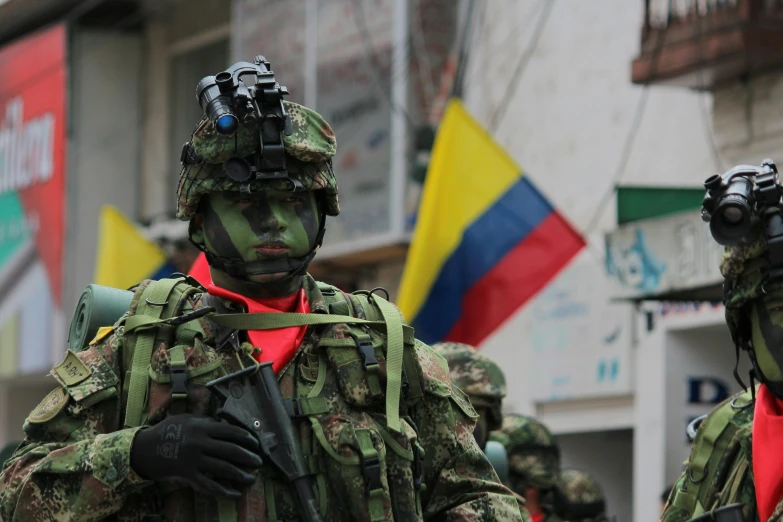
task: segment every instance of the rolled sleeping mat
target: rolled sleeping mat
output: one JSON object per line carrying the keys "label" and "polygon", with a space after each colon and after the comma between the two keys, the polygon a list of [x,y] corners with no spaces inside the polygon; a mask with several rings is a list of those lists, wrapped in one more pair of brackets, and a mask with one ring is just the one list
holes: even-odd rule
{"label": "rolled sleeping mat", "polygon": [[68,347],[75,352],[82,351],[96,335],[100,327],[113,326],[129,309],[134,293],[130,291],[99,285],[93,284],[86,287],[80,298],[70,325],[68,340]]}

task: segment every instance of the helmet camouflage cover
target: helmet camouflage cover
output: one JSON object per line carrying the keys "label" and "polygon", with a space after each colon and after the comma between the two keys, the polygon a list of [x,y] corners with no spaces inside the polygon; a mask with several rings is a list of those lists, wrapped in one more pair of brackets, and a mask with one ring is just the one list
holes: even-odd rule
{"label": "helmet camouflage cover", "polygon": [[509,456],[509,467],[512,475],[516,474],[525,485],[542,488],[549,488],[556,485],[559,477],[560,461],[559,449],[551,432],[542,424],[531,417],[519,415],[507,415],[503,417],[502,429],[491,433],[490,440],[500,442],[506,449]]}
{"label": "helmet camouflage cover", "polygon": [[489,430],[496,430],[501,428],[502,420],[502,400],[506,395],[506,381],[503,372],[495,362],[471,346],[466,344],[446,342],[433,345],[433,349],[445,358],[449,366],[451,381],[468,395],[474,406],[487,408]]}
{"label": "helmet camouflage cover", "polygon": [[765,280],[769,266],[769,262],[766,256],[767,252],[767,242],[762,223],[756,221],[747,237],[738,244],[727,246],[721,260],[720,269],[721,273],[725,279],[724,298],[725,312],[727,323],[734,341],[739,343],[740,326],[746,305],[763,296],[765,292],[770,292],[783,287],[780,282],[765,285]]}
{"label": "helmet camouflage cover", "polygon": [[560,472],[560,488],[567,501],[569,514],[568,520],[572,522],[579,520],[590,520],[603,514],[605,510],[605,499],[599,483],[587,473],[579,470],[567,469]]}
{"label": "helmet camouflage cover", "polygon": [[[240,184],[222,173],[222,164],[233,156],[248,157],[258,150],[259,134],[258,125],[240,125],[236,133],[228,136],[217,133],[212,123],[207,118],[203,118],[192,135],[191,141],[195,155],[201,160],[196,165],[183,165],[177,191],[177,218],[187,222],[195,216],[201,198],[208,193],[240,191]],[[291,116],[292,130],[291,136],[282,134],[286,155],[286,166],[289,177],[294,178],[307,190],[323,190],[325,206],[324,210],[327,215],[335,216],[339,214],[337,182],[330,161],[336,152],[336,140],[333,130],[320,114],[306,107],[292,102],[284,101],[285,110]],[[284,179],[278,180],[257,180],[250,183],[251,192],[265,189],[290,190],[290,182]]]}

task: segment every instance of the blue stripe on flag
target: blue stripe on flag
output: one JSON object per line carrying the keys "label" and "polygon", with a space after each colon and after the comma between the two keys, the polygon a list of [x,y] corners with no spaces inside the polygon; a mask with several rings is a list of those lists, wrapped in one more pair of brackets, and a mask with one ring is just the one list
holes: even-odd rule
{"label": "blue stripe on flag", "polygon": [[425,303],[413,321],[417,337],[426,343],[438,342],[444,338],[460,318],[462,311],[462,297],[515,246],[525,239],[543,220],[553,212],[553,208],[526,177],[522,177],[503,195],[465,230],[461,242],[445,263],[432,287]]}

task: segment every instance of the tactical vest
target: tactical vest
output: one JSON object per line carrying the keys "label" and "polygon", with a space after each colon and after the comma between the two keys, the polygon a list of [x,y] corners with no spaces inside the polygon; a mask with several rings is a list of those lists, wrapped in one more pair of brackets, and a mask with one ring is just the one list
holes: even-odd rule
{"label": "tactical vest", "polygon": [[743,513],[746,521],[751,522],[757,519],[754,489],[752,483],[751,446],[751,436],[754,404],[750,390],[729,398],[709,413],[698,428],[686,466],[686,470],[671,492],[662,520],[689,520],[723,506],[739,503],[743,504]]}
{"label": "tactical vest", "polygon": [[[316,283],[328,306],[328,314],[244,314],[206,313],[203,308],[182,314],[188,299],[206,291],[191,278],[179,277],[152,282],[136,291],[133,302],[138,304],[115,327],[124,326],[122,355],[125,372],[122,398],[124,427],[135,427],[145,424],[145,407],[149,400],[150,380],[170,383],[171,403],[170,414],[183,413],[189,380],[202,382],[207,373],[223,369],[220,360],[208,363],[194,371],[188,371],[183,348],[204,335],[196,319],[186,323],[177,317],[196,318],[200,315],[215,323],[215,350],[219,350],[226,341],[238,347],[238,330],[323,325],[316,348],[318,353],[307,385],[297,385],[293,398],[284,402],[292,419],[310,423],[312,438],[301,442],[302,452],[316,482],[321,515],[327,512],[327,477],[331,478],[330,487],[337,490],[354,518],[372,520],[420,520],[424,470],[424,450],[419,443],[416,425],[407,412],[427,393],[453,400],[468,417],[478,418],[468,398],[448,381],[448,368],[442,358],[427,350],[428,366],[438,366],[446,380],[428,378],[434,367],[423,369],[417,355],[424,349],[396,308],[380,296],[367,292],[345,293],[330,285]],[[325,429],[320,419],[331,410],[322,395],[327,379],[336,380],[341,397],[350,407],[350,415]],[[154,373],[150,363],[154,347],[167,342],[170,364],[169,376]],[[236,521],[235,502],[218,500],[219,522]],[[364,484],[364,498],[354,498],[350,491],[340,491],[343,484]],[[277,521],[274,496],[266,496],[268,521]]]}

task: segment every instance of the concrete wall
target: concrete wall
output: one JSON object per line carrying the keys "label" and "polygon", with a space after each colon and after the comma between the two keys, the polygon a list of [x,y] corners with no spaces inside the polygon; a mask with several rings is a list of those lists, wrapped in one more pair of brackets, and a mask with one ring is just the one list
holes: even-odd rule
{"label": "concrete wall", "polygon": [[[678,88],[651,87],[626,168],[616,175],[627,137],[633,126],[644,88],[630,84],[630,63],[639,50],[643,2],[608,0],[601,2],[556,2],[525,71],[510,94],[505,97],[516,63],[527,46],[540,15],[540,2],[529,0],[486,2],[482,22],[477,34],[466,82],[466,104],[476,119],[488,126],[495,110],[507,113],[490,132],[518,162],[553,205],[591,242],[585,263],[593,263],[597,273],[603,273],[603,233],[616,226],[614,195],[607,198],[615,184],[697,186],[715,170],[707,132],[711,111],[711,97]],[[483,347],[506,367],[536,367],[528,357],[535,299],[499,328]],[[529,378],[512,380],[509,391],[521,411],[534,411]],[[600,336],[583,338],[583,352],[600,350]],[[594,295],[591,306],[605,307],[606,295]],[[602,318],[607,329],[615,314],[609,313]],[[586,229],[595,217],[596,227]]]}
{"label": "concrete wall", "polygon": [[757,77],[718,89],[714,94],[714,114],[716,143],[727,166],[742,163],[757,165],[767,156],[780,162],[783,157],[783,73],[774,73]]}
{"label": "concrete wall", "polygon": [[69,321],[83,288],[93,282],[100,210],[103,205],[113,205],[129,217],[136,218],[139,210],[139,171],[142,80],[142,35],[75,28],[72,38],[72,51],[70,75],[71,100],[69,114],[67,189],[66,275],[63,301],[65,314]]}

